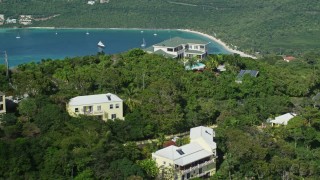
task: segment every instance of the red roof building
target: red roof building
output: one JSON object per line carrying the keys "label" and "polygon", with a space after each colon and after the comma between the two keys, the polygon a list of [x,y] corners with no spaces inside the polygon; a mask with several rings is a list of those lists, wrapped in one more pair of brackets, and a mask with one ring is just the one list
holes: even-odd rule
{"label": "red roof building", "polygon": [[168,147],[172,145],[176,146],[176,143],[173,141],[166,141],[163,145],[163,147]]}
{"label": "red roof building", "polygon": [[289,62],[296,59],[294,58],[296,57],[290,56],[285,56],[283,57],[284,61]]}

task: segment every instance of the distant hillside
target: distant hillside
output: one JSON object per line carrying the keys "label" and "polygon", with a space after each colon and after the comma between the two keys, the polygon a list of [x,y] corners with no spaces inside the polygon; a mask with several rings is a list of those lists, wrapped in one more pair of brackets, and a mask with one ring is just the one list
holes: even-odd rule
{"label": "distant hillside", "polygon": [[0,7],[0,14],[4,14],[8,17],[16,17],[21,14],[29,14],[40,16],[61,15],[46,21],[33,22],[32,26],[82,27],[121,27],[128,28],[132,27],[149,28],[186,28],[200,31],[216,36],[231,45],[236,46],[242,50],[252,53],[257,52],[265,53],[288,54],[299,54],[308,51],[320,51],[320,45],[318,41],[320,35],[320,3],[316,0],[271,0],[267,1],[263,0],[216,0],[212,1],[204,0],[134,0],[116,0],[103,4],[88,5],[86,0],[33,0],[32,2],[24,0],[14,0],[16,1],[3,0]]}

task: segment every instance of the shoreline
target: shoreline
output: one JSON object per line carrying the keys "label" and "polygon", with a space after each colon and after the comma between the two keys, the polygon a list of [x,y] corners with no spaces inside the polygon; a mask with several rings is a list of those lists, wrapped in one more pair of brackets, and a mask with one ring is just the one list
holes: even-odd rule
{"label": "shoreline", "polygon": [[218,39],[215,37],[208,34],[206,34],[201,32],[188,29],[177,29],[177,30],[185,32],[197,34],[208,38],[221,45],[222,46],[228,51],[232,53],[234,53],[238,54],[242,57],[248,57],[253,59],[257,59],[257,57],[247,54],[244,52],[237,50],[233,49],[230,47],[224,42],[219,39]]}
{"label": "shoreline", "polygon": [[89,29],[94,30],[175,30],[184,32],[191,33],[206,37],[207,38],[219,44],[220,45],[229,52],[238,54],[242,57],[248,57],[253,59],[257,59],[258,58],[254,56],[246,53],[242,51],[236,50],[227,45],[226,43],[219,39],[213,36],[202,32],[189,29],[163,29],[159,28],[155,29],[145,28],[80,28],[62,27],[58,27],[60,28],[54,27],[24,27],[22,28],[31,29],[79,29],[84,30],[82,29],[91,30]]}

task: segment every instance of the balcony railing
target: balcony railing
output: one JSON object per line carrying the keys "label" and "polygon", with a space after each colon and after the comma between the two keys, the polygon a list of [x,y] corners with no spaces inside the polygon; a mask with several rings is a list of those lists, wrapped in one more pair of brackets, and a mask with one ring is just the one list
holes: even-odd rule
{"label": "balcony railing", "polygon": [[182,174],[186,174],[190,172],[203,167],[207,165],[211,164],[215,162],[215,159],[211,159],[211,160],[205,162],[189,168],[189,169],[184,170],[180,170],[181,175]]}
{"label": "balcony railing", "polygon": [[88,115],[103,115],[104,111],[83,111],[82,110],[83,114]]}
{"label": "balcony railing", "polygon": [[207,171],[200,174],[195,175],[197,176],[193,176],[193,178],[205,176],[208,172]]}
{"label": "balcony railing", "polygon": [[90,115],[93,114],[93,111],[84,111],[82,112],[86,115]]}
{"label": "balcony railing", "polygon": [[98,115],[100,115],[104,113],[104,111],[94,111],[93,114]]}

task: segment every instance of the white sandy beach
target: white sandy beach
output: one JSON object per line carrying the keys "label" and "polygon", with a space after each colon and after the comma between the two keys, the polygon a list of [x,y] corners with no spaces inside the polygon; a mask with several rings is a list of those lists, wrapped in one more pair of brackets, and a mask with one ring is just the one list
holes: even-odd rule
{"label": "white sandy beach", "polygon": [[178,29],[178,30],[190,33],[200,34],[198,35],[204,36],[212,40],[213,41],[214,41],[221,45],[230,52],[239,54],[242,57],[249,57],[254,59],[258,59],[254,56],[250,55],[238,50],[233,49],[226,45],[226,43],[225,43],[219,39],[218,39],[213,36],[200,32],[187,29]]}

